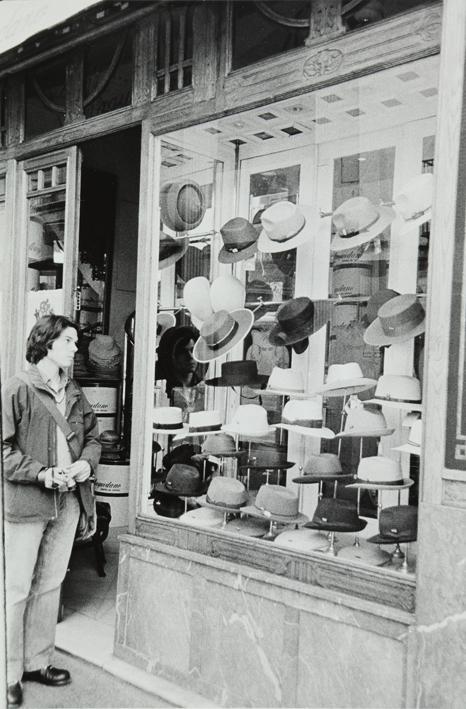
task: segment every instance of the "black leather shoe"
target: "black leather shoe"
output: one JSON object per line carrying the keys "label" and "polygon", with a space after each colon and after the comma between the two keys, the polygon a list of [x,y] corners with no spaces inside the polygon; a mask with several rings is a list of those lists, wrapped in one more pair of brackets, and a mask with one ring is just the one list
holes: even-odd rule
{"label": "black leather shoe", "polygon": [[48,666],[39,670],[27,672],[23,672],[23,681],[34,681],[51,686],[62,686],[70,683],[71,681],[70,673],[66,670],[53,667],[52,665],[48,665]]}
{"label": "black leather shoe", "polygon": [[21,707],[23,700],[23,696],[22,687],[20,682],[16,682],[15,684],[8,685],[7,691],[7,695],[8,709],[12,709],[16,707]]}

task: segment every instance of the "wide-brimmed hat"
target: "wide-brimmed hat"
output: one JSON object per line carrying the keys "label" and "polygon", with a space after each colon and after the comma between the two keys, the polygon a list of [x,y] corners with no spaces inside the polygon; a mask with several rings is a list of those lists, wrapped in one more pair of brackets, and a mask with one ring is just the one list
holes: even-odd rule
{"label": "wide-brimmed hat", "polygon": [[412,486],[413,480],[403,477],[399,462],[384,456],[369,456],[361,459],[358,466],[356,481],[347,486],[351,488],[376,489],[397,489]]}
{"label": "wide-brimmed hat", "polygon": [[237,310],[244,308],[246,297],[246,290],[244,284],[237,278],[230,274],[227,274],[214,279],[210,287],[210,291],[209,296],[213,311],[225,310],[230,313]]}
{"label": "wide-brimmed hat", "polygon": [[341,463],[339,458],[336,454],[330,453],[311,454],[303,467],[303,474],[293,479],[293,483],[304,484],[313,484],[322,481],[331,482],[337,480],[346,482],[351,476],[343,474]]}
{"label": "wide-brimmed hat", "polygon": [[179,463],[175,463],[168,472],[164,481],[156,483],[155,490],[159,492],[164,492],[171,495],[180,496],[200,496],[205,492],[206,484],[203,482],[201,473],[197,467],[191,465]]}
{"label": "wide-brimmed hat", "polygon": [[322,326],[328,322],[328,308],[315,307],[313,302],[307,297],[303,296],[292,299],[282,304],[278,309],[276,315],[277,324],[272,329],[269,334],[269,341],[274,345],[295,345],[295,351],[299,354],[303,352],[307,348],[308,342],[307,338],[319,330]]}
{"label": "wide-brimmed hat", "polygon": [[247,458],[247,462],[241,466],[242,470],[248,469],[265,470],[283,470],[291,468],[295,463],[288,460],[288,453],[286,445],[254,443],[250,445]]}
{"label": "wide-brimmed hat", "polygon": [[153,431],[156,432],[168,434],[180,432],[183,428],[182,410],[180,407],[170,406],[165,407],[154,407],[153,414]]}
{"label": "wide-brimmed hat", "polygon": [[197,276],[187,281],[183,290],[183,301],[186,308],[195,322],[196,326],[211,317],[214,311],[213,310],[210,298],[210,284],[207,278],[203,276]]}
{"label": "wide-brimmed hat", "polygon": [[331,251],[340,251],[350,249],[368,242],[383,232],[395,219],[396,213],[390,206],[375,206],[367,197],[359,196],[348,199],[342,203],[334,212],[332,216],[332,223],[336,233],[330,245]]}
{"label": "wide-brimmed hat", "polygon": [[417,540],[418,508],[410,505],[398,505],[400,506],[386,507],[380,511],[379,522],[379,534],[369,538],[367,541],[378,544],[388,544],[405,543]]}
{"label": "wide-brimmed hat", "polygon": [[299,507],[298,496],[291,489],[278,485],[266,485],[261,486],[258,490],[254,504],[243,508],[243,512],[252,516],[279,522],[288,523],[294,523],[305,522],[308,518],[299,512]]}
{"label": "wide-brimmed hat", "polygon": [[201,452],[194,457],[197,459],[202,460],[210,456],[223,457],[238,457],[243,455],[243,451],[237,451],[235,440],[232,436],[222,431],[221,432],[207,435],[201,447]]}
{"label": "wide-brimmed hat", "polygon": [[222,511],[211,508],[203,507],[190,510],[179,517],[179,521],[184,523],[203,528],[218,528],[222,527],[224,519],[224,515]]}
{"label": "wide-brimmed hat", "polygon": [[258,250],[267,253],[275,253],[290,250],[309,241],[311,236],[311,222],[314,211],[309,207],[296,205],[291,202],[284,200],[273,204],[264,211],[261,215],[262,230],[258,240]]}
{"label": "wide-brimmed hat", "polygon": [[160,233],[159,258],[158,266],[160,270],[172,265],[184,256],[189,246],[189,238],[175,239],[173,238],[163,232]]}
{"label": "wide-brimmed hat", "polygon": [[322,397],[313,397],[313,398],[302,400],[291,400],[286,403],[282,411],[282,422],[277,424],[277,428],[281,428],[302,435],[320,438],[332,439],[336,436],[332,430],[322,425]]}
{"label": "wide-brimmed hat", "polygon": [[261,393],[285,396],[289,396],[297,398],[306,398],[310,395],[304,391],[304,387],[303,376],[301,372],[292,368],[285,368],[274,366],[268,379],[266,389]]}
{"label": "wide-brimmed hat", "polygon": [[388,407],[411,411],[422,411],[421,396],[421,388],[420,381],[415,377],[406,375],[386,374],[379,377],[373,398],[366,403],[373,403]]}
{"label": "wide-brimmed hat", "polygon": [[226,511],[238,511],[246,505],[249,496],[243,483],[233,478],[216,476],[212,479],[207,490],[206,495],[200,497],[198,501],[201,506],[207,506],[217,508],[221,508]]}
{"label": "wide-brimmed hat", "polygon": [[411,339],[425,331],[425,310],[415,294],[402,294],[387,301],[379,308],[377,317],[364,332],[364,340],[368,345],[380,346],[403,342]]}
{"label": "wide-brimmed hat", "polygon": [[239,386],[260,387],[264,386],[268,379],[268,375],[259,375],[257,369],[257,363],[253,360],[244,360],[236,361],[222,362],[221,369],[221,376],[212,378],[205,381],[207,385],[220,387]]}
{"label": "wide-brimmed hat", "polygon": [[385,288],[379,290],[370,297],[368,301],[365,315],[365,319],[368,325],[369,325],[377,318],[380,307],[391,299],[400,295],[397,291],[389,288]]}
{"label": "wide-brimmed hat", "polygon": [[198,183],[192,180],[186,180],[178,182],[169,182],[163,185],[160,191],[160,210],[163,223],[171,229],[177,232],[193,229],[201,223],[204,217],[206,209],[204,196],[201,188]]}
{"label": "wide-brimmed hat", "polygon": [[218,259],[222,263],[232,263],[241,261],[249,258],[255,254],[257,250],[257,245],[258,233],[252,224],[246,219],[242,217],[234,217],[228,221],[221,227],[220,232],[223,242],[223,246],[220,251]]}
{"label": "wide-brimmed hat", "polygon": [[421,451],[422,437],[422,419],[418,419],[413,422],[410,430],[407,443],[393,448],[393,450],[396,450],[414,455],[420,456]]}
{"label": "wide-brimmed hat", "polygon": [[364,376],[360,366],[356,361],[343,364],[334,364],[329,366],[325,384],[317,389],[315,393],[324,394],[327,396],[342,396],[345,394],[355,394],[366,390],[376,385],[376,380]]}
{"label": "wide-brimmed hat", "polygon": [[302,528],[295,530],[286,530],[277,535],[274,540],[274,545],[293,551],[302,552],[306,552],[315,550],[323,547],[327,544],[326,536],[319,531]]}
{"label": "wide-brimmed hat", "polygon": [[254,404],[239,405],[231,421],[222,427],[223,431],[235,435],[245,435],[251,438],[265,436],[275,430],[275,426],[268,424],[267,417],[267,411],[261,406]]}
{"label": "wide-brimmed hat", "polygon": [[200,337],[196,342],[193,351],[193,356],[195,360],[202,363],[206,363],[217,359],[228,352],[244,339],[252,327],[254,320],[253,314],[248,309],[241,309],[230,313],[225,310],[216,311],[212,316],[202,323],[200,330]]}
{"label": "wide-brimmed hat", "polygon": [[188,423],[183,425],[183,430],[175,436],[174,441],[178,440],[182,438],[201,436],[207,434],[221,433],[221,428],[223,421],[221,413],[217,410],[211,410],[207,411],[198,411],[189,413]]}
{"label": "wide-brimmed hat", "polygon": [[318,503],[311,522],[304,525],[307,528],[324,530],[329,531],[352,532],[360,531],[366,527],[368,521],[359,518],[356,503],[348,500],[333,497],[331,498],[321,498]]}
{"label": "wide-brimmed hat", "polygon": [[337,438],[366,437],[378,437],[391,435],[394,431],[394,428],[389,428],[384,415],[375,405],[361,405],[349,409],[345,421],[344,430],[336,435]]}
{"label": "wide-brimmed hat", "polygon": [[408,181],[394,198],[394,208],[403,220],[404,224],[400,233],[405,233],[413,229],[419,228],[420,225],[430,220],[432,215],[433,189],[433,173],[425,173],[415,177]]}

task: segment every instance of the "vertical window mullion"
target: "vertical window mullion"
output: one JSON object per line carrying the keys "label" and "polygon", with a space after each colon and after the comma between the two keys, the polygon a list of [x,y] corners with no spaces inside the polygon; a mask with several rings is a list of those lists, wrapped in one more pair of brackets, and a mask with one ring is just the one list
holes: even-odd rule
{"label": "vertical window mullion", "polygon": [[165,16],[165,38],[164,71],[164,93],[168,93],[170,90],[170,57],[171,35],[171,15],[169,10]]}
{"label": "vertical window mullion", "polygon": [[185,7],[179,10],[179,25],[178,29],[179,33],[178,56],[178,64],[177,85],[178,89],[183,88],[183,71],[184,52],[185,42],[186,20],[186,14],[187,8]]}

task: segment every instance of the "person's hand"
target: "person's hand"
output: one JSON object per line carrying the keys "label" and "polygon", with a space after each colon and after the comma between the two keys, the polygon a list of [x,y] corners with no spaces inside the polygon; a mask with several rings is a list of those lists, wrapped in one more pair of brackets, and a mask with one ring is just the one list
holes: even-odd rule
{"label": "person's hand", "polygon": [[65,471],[68,475],[78,483],[81,483],[85,481],[90,477],[91,473],[91,468],[89,462],[81,459],[76,461],[66,468]]}
{"label": "person's hand", "polygon": [[44,485],[48,489],[55,489],[59,492],[66,492],[76,486],[72,477],[70,477],[63,469],[52,467],[44,470],[39,473],[38,478]]}

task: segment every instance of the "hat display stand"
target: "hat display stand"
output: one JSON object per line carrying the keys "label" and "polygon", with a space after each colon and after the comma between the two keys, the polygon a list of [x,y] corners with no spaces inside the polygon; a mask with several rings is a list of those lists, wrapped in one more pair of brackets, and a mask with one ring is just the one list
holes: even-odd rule
{"label": "hat display stand", "polygon": [[[345,547],[339,551],[340,558],[344,558],[346,560],[351,560],[360,561],[362,547],[359,533],[355,533],[354,540],[352,546]],[[374,545],[374,547],[371,551],[366,563],[377,566],[385,566],[389,565],[391,558],[390,554],[382,550],[379,545]],[[357,494],[357,512],[359,517],[360,509],[360,503],[361,489],[358,487]],[[379,507],[377,510],[377,514],[379,517]]]}

